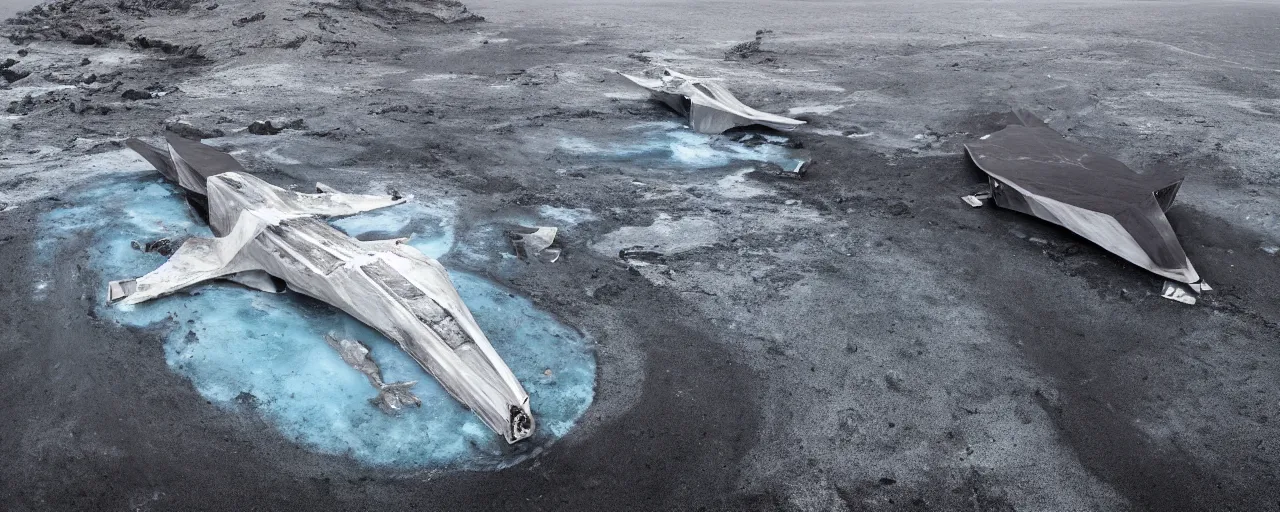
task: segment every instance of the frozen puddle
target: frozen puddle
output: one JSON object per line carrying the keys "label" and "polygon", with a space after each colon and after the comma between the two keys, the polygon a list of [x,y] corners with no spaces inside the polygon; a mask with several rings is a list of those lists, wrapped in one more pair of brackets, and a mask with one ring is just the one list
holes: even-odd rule
{"label": "frozen puddle", "polygon": [[[229,410],[256,411],[288,438],[319,452],[349,456],[370,465],[478,469],[505,467],[568,432],[593,399],[595,357],[586,339],[525,299],[473,274],[450,272],[461,295],[494,346],[530,394],[538,429],[534,439],[511,447],[445,391],[418,364],[387,339],[347,315],[319,301],[293,293],[267,294],[228,284],[213,284],[137,306],[107,306],[104,298],[107,280],[141,276],[163,263],[165,257],[132,249],[129,242],[168,237],[176,242],[190,236],[210,236],[208,229],[190,215],[178,190],[150,173],[126,175],[63,197],[66,205],[41,217],[38,259],[48,262],[73,239],[92,236],[89,253],[101,284],[95,292],[99,315],[129,326],[165,329],[164,357],[172,370],[190,379],[201,396]],[[414,235],[410,243],[436,258],[453,248],[453,224],[447,214],[411,201],[407,204],[335,221],[334,225],[359,238]],[[366,342],[388,381],[417,380],[413,391],[424,403],[392,417],[384,414],[368,401],[377,394],[361,373],[346,365],[322,337],[331,330]]]}
{"label": "frozen puddle", "polygon": [[704,169],[728,166],[732,163],[745,161],[774,163],[785,169],[793,169],[804,160],[795,157],[790,149],[777,145],[788,140],[782,136],[755,134],[751,135],[763,143],[756,145],[749,145],[731,140],[727,137],[696,133],[683,125],[672,122],[641,123],[630,128],[628,136],[634,134],[631,141],[601,143],[580,137],[562,137],[559,142],[559,148],[571,154],[612,161],[630,161],[647,167]]}

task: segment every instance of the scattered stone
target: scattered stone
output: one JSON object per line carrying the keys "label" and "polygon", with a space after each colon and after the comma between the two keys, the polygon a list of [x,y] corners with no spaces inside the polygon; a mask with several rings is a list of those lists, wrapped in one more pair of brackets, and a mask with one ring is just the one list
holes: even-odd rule
{"label": "scattered stone", "polygon": [[900,373],[895,370],[890,370],[885,374],[884,378],[886,385],[890,390],[897,391],[902,391],[903,387],[904,379]]}
{"label": "scattered stone", "polygon": [[235,401],[239,404],[248,407],[253,408],[258,405],[258,398],[254,395],[248,392],[241,392],[235,397]]}
{"label": "scattered stone", "polygon": [[205,7],[206,9],[211,11],[216,9],[220,6],[217,3],[213,3],[208,6]]}
{"label": "scattered stone", "polygon": [[12,58],[6,58],[4,62],[0,63],[0,69],[7,69],[20,62]]}
{"label": "scattered stone", "polygon": [[240,18],[232,22],[233,26],[237,27],[241,27],[250,23],[261,21],[265,19],[265,12],[260,12],[251,16]]}
{"label": "scattered stone", "polygon": [[886,485],[884,486],[893,485],[897,483],[897,482],[894,478],[883,477],[879,479],[880,485]]}
{"label": "scattered stone", "polygon": [[297,49],[307,40],[307,36],[300,35],[292,40],[285,43],[280,46],[280,48],[287,49]]}
{"label": "scattered stone", "polygon": [[4,79],[6,83],[12,83],[27,77],[31,74],[29,71],[16,71],[9,68],[0,69],[0,76]]}
{"label": "scattered stone", "polygon": [[81,66],[85,66],[91,64],[91,63],[90,59],[86,58],[82,58],[82,60],[79,65]]}
{"label": "scattered stone", "polygon": [[151,99],[155,97],[152,93],[145,91],[141,91],[133,89],[128,89],[122,94],[122,98],[126,100],[133,101]]}
{"label": "scattered stone", "polygon": [[886,213],[892,216],[900,216],[907,215],[911,213],[909,206],[902,202],[898,202],[888,206],[885,210]]}
{"label": "scattered stone", "polygon": [[[6,113],[26,115],[35,109],[36,103],[31,95],[27,94],[20,100],[11,101],[6,109]],[[14,129],[20,129],[18,125],[14,125]]]}
{"label": "scattered stone", "polygon": [[1275,255],[1280,252],[1280,246],[1270,245],[1272,246],[1265,246],[1261,248],[1266,254],[1271,255]]}
{"label": "scattered stone", "polygon": [[249,133],[257,135],[275,135],[286,129],[300,130],[305,128],[305,122],[301,119],[294,119],[294,120],[283,122],[279,125],[273,124],[272,120],[262,121],[256,121],[250,124],[248,128]]}

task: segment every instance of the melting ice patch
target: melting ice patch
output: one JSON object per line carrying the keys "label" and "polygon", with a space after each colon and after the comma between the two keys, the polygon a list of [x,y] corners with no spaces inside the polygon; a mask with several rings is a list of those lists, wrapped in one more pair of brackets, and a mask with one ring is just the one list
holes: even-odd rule
{"label": "melting ice patch", "polygon": [[[178,190],[149,174],[120,178],[65,196],[64,206],[41,217],[39,257],[48,262],[74,238],[91,237],[88,255],[102,282],[96,293],[99,315],[129,326],[162,328],[166,333],[164,356],[171,369],[188,378],[203,397],[230,410],[254,409],[284,435],[315,451],[348,456],[371,465],[473,469],[501,467],[514,463],[567,432],[592,401],[596,360],[585,337],[534,307],[530,301],[477,276],[460,272],[449,273],[459,292],[496,349],[528,391],[538,427],[535,439],[510,446],[441,388],[437,381],[392,342],[330,305],[293,293],[267,294],[228,284],[207,284],[176,295],[133,306],[105,306],[107,280],[140,276],[163,264],[165,257],[132,249],[129,242],[168,237],[176,241],[191,236],[211,236],[207,228],[190,216]],[[389,236],[414,236],[410,243],[436,257],[453,247],[452,226],[438,211],[412,203],[334,222],[353,236],[367,237],[374,229]],[[331,330],[367,343],[388,381],[418,380],[413,390],[424,404],[391,417],[368,402],[377,394],[361,373],[346,365],[322,337]]]}
{"label": "melting ice patch", "polygon": [[413,246],[431,258],[439,258],[451,251],[455,241],[454,228],[452,217],[448,212],[452,210],[452,202],[435,208],[427,206],[416,200],[411,200],[402,204],[349,217],[333,220],[331,224],[353,237],[363,240],[373,240],[406,237],[410,238],[409,244]]}
{"label": "melting ice patch", "polygon": [[784,137],[769,135],[761,135],[767,143],[751,146],[730,140],[726,137],[696,133],[677,123],[669,122],[655,122],[636,125],[629,130],[639,132],[634,141],[611,143],[601,143],[581,137],[562,137],[559,142],[559,147],[566,152],[600,159],[618,161],[631,161],[650,167],[689,168],[700,169],[726,166],[736,161],[749,161],[774,163],[785,169],[794,169],[802,160],[796,158],[789,149],[775,144],[788,140]]}

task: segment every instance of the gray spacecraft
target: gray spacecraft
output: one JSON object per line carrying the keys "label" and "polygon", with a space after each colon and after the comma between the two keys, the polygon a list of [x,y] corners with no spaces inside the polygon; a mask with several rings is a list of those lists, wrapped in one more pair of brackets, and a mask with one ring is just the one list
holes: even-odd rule
{"label": "gray spacecraft", "polygon": [[780,130],[791,130],[806,122],[756,110],[742,103],[720,84],[703,78],[693,77],[669,70],[664,70],[659,78],[647,78],[618,73],[633,84],[649,92],[654,99],[665,104],[678,113],[688,117],[692,129],[703,134],[719,134],[731,128],[753,125],[761,125]]}
{"label": "gray spacecraft", "polygon": [[[211,147],[169,133],[167,152],[131,138],[127,144],[185,190],[190,204],[205,216],[216,238],[190,238],[164,264],[141,278],[110,282],[108,301],[136,304],[215,279],[227,279],[264,291],[292,290],[319,299],[342,310],[391,339],[440,382],[449,393],[476,413],[486,425],[512,443],[530,437],[535,427],[528,394],[488,341],[458,294],[442,265],[401,240],[358,241],[329,225],[323,218],[350,215],[405,202],[403,197],[342,194],[318,184],[319,193],[307,194],[282,189],[246,173],[234,158]],[[380,392],[380,399],[397,399]]]}
{"label": "gray spacecraft", "polygon": [[1064,227],[1132,263],[1168,279],[1163,293],[1167,298],[1194,304],[1195,295],[1211,289],[1200,277],[1185,253],[1165,215],[1182,184],[1183,176],[1167,172],[1138,174],[1119,161],[1069,141],[1034,115],[1018,110],[1007,117],[1008,127],[964,145],[969,157],[989,178],[989,191],[963,198],[972,206],[980,206],[988,198],[998,206],[1031,215]]}

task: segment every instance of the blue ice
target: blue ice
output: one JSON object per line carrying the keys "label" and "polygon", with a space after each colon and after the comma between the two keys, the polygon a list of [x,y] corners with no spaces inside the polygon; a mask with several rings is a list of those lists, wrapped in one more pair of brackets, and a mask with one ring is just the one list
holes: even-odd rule
{"label": "blue ice", "polygon": [[331,224],[350,235],[363,240],[371,240],[404,237],[410,237],[409,243],[431,258],[439,258],[451,251],[455,240],[453,223],[448,213],[439,208],[429,207],[420,202],[412,200],[402,204],[357,215],[333,220]]}
{"label": "blue ice", "polygon": [[753,147],[718,136],[696,133],[677,123],[658,122],[637,124],[627,131],[639,133],[635,141],[600,143],[581,137],[562,137],[559,142],[560,149],[572,153],[599,159],[619,161],[633,161],[646,166],[656,167],[701,169],[727,166],[736,161],[770,162],[787,169],[794,169],[802,160],[795,157],[790,150],[777,144],[787,141],[785,137],[773,135],[760,135],[767,143]]}
{"label": "blue ice", "polygon": [[[178,190],[149,173],[130,175],[66,196],[65,205],[42,216],[39,229],[46,242],[36,248],[43,261],[50,261],[72,237],[92,236],[89,255],[102,284],[95,292],[99,315],[127,326],[159,328],[165,333],[164,357],[170,369],[188,378],[203,397],[230,411],[255,411],[289,438],[315,451],[351,457],[366,464],[381,466],[480,469],[506,467],[567,433],[592,402],[596,359],[588,339],[523,298],[479,276],[462,272],[449,272],[460,294],[495,347],[529,393],[538,428],[534,440],[511,447],[442,389],[436,380],[390,341],[349,316],[321,302],[294,293],[268,294],[216,282],[137,306],[105,306],[104,294],[108,280],[140,276],[159,266],[166,258],[132,249],[129,241],[211,235],[207,228],[190,216]],[[452,221],[439,212],[411,203],[333,222],[352,236],[376,238],[414,235],[411,243],[435,257],[453,247]],[[366,342],[388,381],[418,380],[413,391],[424,404],[389,417],[367,401],[377,394],[361,373],[347,366],[322,337],[330,331]]]}

